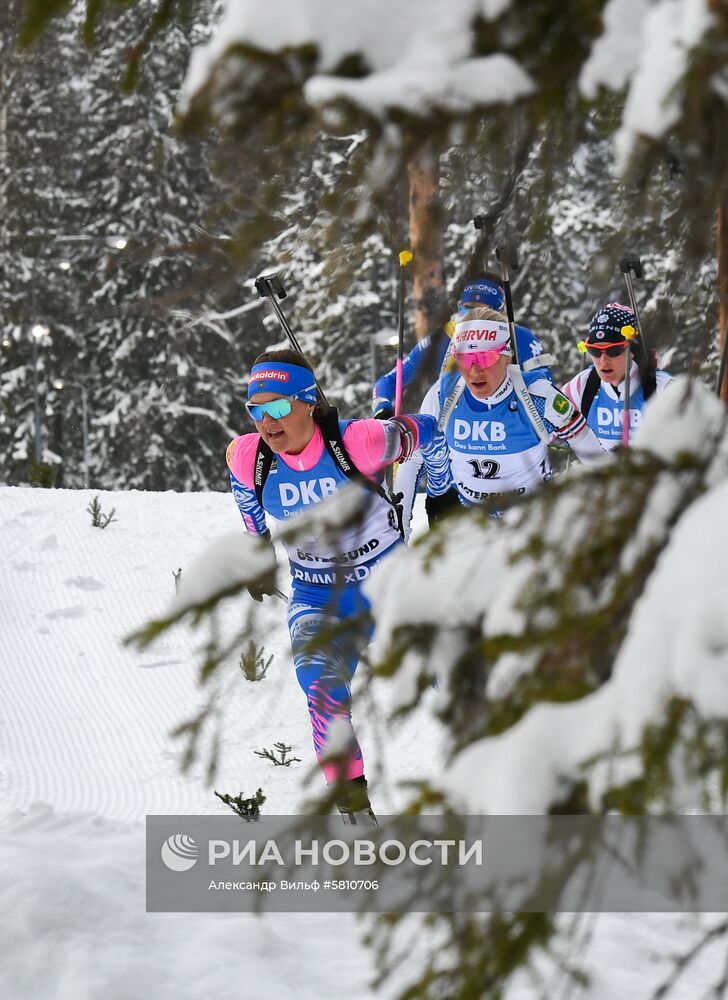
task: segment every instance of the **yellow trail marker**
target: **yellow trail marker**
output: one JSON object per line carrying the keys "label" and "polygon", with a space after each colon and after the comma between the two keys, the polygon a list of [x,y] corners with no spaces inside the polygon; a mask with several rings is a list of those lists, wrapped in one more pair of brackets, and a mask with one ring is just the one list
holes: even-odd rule
{"label": "yellow trail marker", "polygon": [[406,267],[413,259],[413,255],[411,251],[407,250],[402,250],[399,254],[399,263],[402,268]]}

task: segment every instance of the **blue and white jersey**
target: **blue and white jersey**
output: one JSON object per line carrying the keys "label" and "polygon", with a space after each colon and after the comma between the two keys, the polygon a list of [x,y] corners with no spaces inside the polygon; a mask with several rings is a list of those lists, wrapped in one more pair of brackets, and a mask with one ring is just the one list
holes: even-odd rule
{"label": "blue and white jersey", "polygon": [[[542,441],[517,396],[511,379],[508,375],[500,388],[491,396],[480,400],[465,387],[448,420],[445,431],[450,457],[451,479],[464,505],[469,506],[483,504],[495,495],[504,494],[522,495],[532,490],[541,483],[550,479],[552,474],[547,445]],[[462,378],[455,372],[442,377],[436,387],[428,393],[423,409],[431,394],[435,395],[439,413],[453,388]],[[556,430],[553,426],[546,424],[548,431]],[[539,416],[545,417],[542,405]]]}
{"label": "blue and white jersey", "polygon": [[[291,518],[308,510],[351,482],[325,447],[321,431],[318,427],[314,436],[300,455],[274,457],[263,488],[262,506],[258,503],[254,486],[254,469],[259,439],[258,434],[249,434],[236,438],[228,448],[227,459],[233,491],[247,530],[259,534],[266,529],[266,514],[283,527]],[[343,527],[330,540],[316,537],[311,529],[303,530],[295,542],[285,542],[294,583],[328,586],[357,584],[368,576],[371,569],[381,556],[401,540],[395,511],[384,498],[363,487],[353,485],[352,489],[360,489],[366,500],[362,514],[353,525]],[[364,424],[371,424],[384,443],[386,439],[384,427],[378,421],[358,421],[352,429],[361,431]],[[339,425],[344,434],[350,424],[343,422]]]}
{"label": "blue and white jersey", "polygon": [[[575,405],[538,371],[523,375],[516,366],[508,366],[504,382],[492,396],[480,400],[471,394],[458,372],[446,373],[427,393],[420,412],[436,416],[445,430],[451,483],[455,487],[464,506],[483,504],[498,495],[523,495],[552,477],[548,451],[549,435],[566,442],[582,462],[604,458],[605,452]],[[398,470],[395,487],[404,496],[405,529],[408,535],[414,502],[422,472],[422,463],[415,458]],[[512,379],[523,380],[522,399]],[[453,409],[448,408],[448,400],[460,391]],[[442,489],[432,490],[428,478],[428,494],[437,495]],[[537,413],[532,421],[526,409],[526,405]],[[443,422],[443,409],[450,411]],[[540,434],[534,423],[540,423]]]}
{"label": "blue and white jersey", "polygon": [[[366,503],[361,520],[353,526],[342,530],[334,544],[323,544],[315,536],[299,538],[295,545],[286,544],[293,582],[332,585],[336,583],[346,585],[357,584],[367,577],[382,555],[401,540],[394,510],[384,499],[362,488]],[[292,468],[283,461],[274,460],[263,490],[263,506],[270,517],[281,524],[351,482],[325,449],[315,469],[300,471]]]}
{"label": "blue and white jersey", "polygon": [[[605,450],[611,450],[621,443],[624,414],[624,380],[616,388],[609,383],[601,381],[599,390],[594,397],[587,415],[587,422]],[[633,360],[630,372],[630,400],[629,415],[631,440],[639,426],[646,403],[641,385],[638,365]],[[581,408],[582,398],[591,372],[595,370],[592,364],[564,385],[564,392],[578,408]],[[674,377],[659,368],[656,373],[656,392],[660,393]]]}

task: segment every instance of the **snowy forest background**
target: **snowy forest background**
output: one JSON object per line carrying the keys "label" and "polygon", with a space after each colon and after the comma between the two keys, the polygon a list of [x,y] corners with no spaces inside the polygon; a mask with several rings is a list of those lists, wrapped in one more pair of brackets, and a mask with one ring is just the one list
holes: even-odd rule
{"label": "snowy forest background", "polygon": [[[124,502],[158,512],[163,537],[192,580],[189,549],[219,525],[205,508],[193,523],[183,506],[214,498],[131,496],[129,490],[226,491],[224,446],[247,426],[240,396],[251,359],[281,336],[252,287],[255,275],[268,264],[286,264],[287,311],[329,395],[347,417],[367,414],[373,374],[394,360],[383,342],[396,326],[397,254],[408,243],[415,251],[407,326],[408,340],[446,321],[463,282],[508,234],[519,244],[521,265],[514,288],[516,318],[540,334],[564,380],[583,364],[575,346],[600,303],[626,297],[617,262],[625,250],[641,253],[646,277],[636,285],[644,326],[670,371],[702,376],[705,386],[685,378],[651,404],[634,447],[610,465],[573,469],[496,523],[474,511],[395,554],[370,585],[377,636],[361,673],[389,684],[387,727],[421,710],[443,732],[442,761],[417,787],[412,808],[449,804],[461,813],[724,814],[728,792],[728,542],[724,528],[728,486],[727,410],[713,395],[728,294],[725,229],[728,183],[728,10],[719,0],[402,0],[359,0],[269,0],[263,18],[256,0],[9,1],[0,12],[0,304],[1,310],[0,483],[80,487],[82,480],[79,384],[89,387],[91,415],[91,487],[125,491]],[[407,997],[499,997],[515,970],[533,960],[561,969],[570,925],[549,915],[451,916],[379,920],[373,937],[382,978],[415,955]],[[54,674],[101,636],[120,658],[117,592],[110,589],[106,628],[37,604],[50,588],[30,579],[17,607],[19,678],[38,668],[35,615],[60,623],[74,636]],[[65,563],[79,554],[99,574],[115,574],[117,563],[99,539],[79,541],[75,492],[35,493],[34,505],[63,510],[63,550],[54,563],[60,595],[76,580]],[[678,977],[707,942],[723,948],[708,975],[710,996],[725,995],[727,922],[704,919],[696,946],[680,934],[669,944]],[[130,605],[152,615],[164,587],[147,592],[135,549],[147,549],[150,568],[168,576],[143,518],[130,514],[141,535],[128,545]],[[226,683],[225,654],[212,632],[199,676],[203,695]],[[242,642],[287,644],[282,615],[276,627],[243,625]],[[4,526],[16,552],[29,546],[22,511]],[[230,565],[208,555],[213,582],[229,600]],[[42,463],[35,462],[34,378],[42,406]],[[634,974],[635,997],[667,995],[667,987],[646,991],[641,969]],[[31,328],[39,322],[50,329],[35,359]],[[434,671],[440,684],[436,705],[422,705]],[[165,641],[190,666],[189,639]],[[488,217],[481,242],[469,222],[476,213]],[[105,651],[81,678],[107,672]],[[617,964],[616,950],[601,962],[608,976]],[[64,734],[57,748],[62,767],[70,744]]]}
{"label": "snowy forest background", "polygon": [[[17,50],[21,0],[9,0],[0,14],[0,210],[2,357],[0,400],[0,480],[10,485],[35,482],[32,324],[47,323],[51,336],[38,347],[38,368],[45,462],[53,467],[57,487],[82,484],[80,403],[72,382],[84,381],[90,394],[90,480],[95,488],[225,490],[224,449],[230,437],[247,429],[240,398],[244,374],[257,353],[280,338],[250,280],[266,265],[286,263],[287,312],[316,365],[327,392],[347,416],[367,416],[372,376],[394,360],[384,332],[396,326],[396,253],[408,243],[408,170],[381,159],[381,131],[351,114],[327,125],[325,119],[255,131],[219,119],[201,129],[189,114],[184,135],[173,123],[192,48],[205,40],[223,7],[218,3],[179,4],[184,14],[161,26],[142,55],[134,90],[121,89],[130,57],[156,5],[107,6],[97,23],[95,49],[82,44],[86,3],[73,3],[65,17],[52,21],[28,50]],[[603,93],[589,106],[575,93],[536,124],[519,105],[481,113],[438,137],[443,286],[430,298],[429,328],[445,319],[468,269],[480,263],[471,217],[489,213],[489,263],[495,266],[494,243],[507,233],[518,242],[522,266],[515,279],[516,318],[536,330],[556,357],[555,374],[564,380],[583,364],[575,346],[598,304],[626,295],[616,262],[625,250],[642,253],[646,279],[637,287],[645,326],[673,371],[700,372],[714,382],[719,352],[715,206],[700,205],[700,224],[685,209],[692,181],[679,146],[666,150],[626,181],[613,177],[614,135],[623,96]],[[119,234],[129,241],[122,251],[109,244]],[[40,8],[29,3],[30,24]],[[406,335],[414,340],[411,314]]]}

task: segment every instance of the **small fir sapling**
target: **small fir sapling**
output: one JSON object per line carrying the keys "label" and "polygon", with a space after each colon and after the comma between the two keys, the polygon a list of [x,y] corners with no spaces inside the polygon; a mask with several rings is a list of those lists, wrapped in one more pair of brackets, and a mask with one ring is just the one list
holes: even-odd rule
{"label": "small fir sapling", "polygon": [[109,514],[106,514],[102,511],[98,496],[96,496],[86,509],[91,516],[91,520],[92,526],[104,529],[112,522],[117,520],[114,516],[116,508],[112,508]]}
{"label": "small fir sapling", "polygon": [[281,742],[277,742],[274,746],[272,750],[265,748],[259,751],[253,751],[256,755],[262,758],[270,760],[275,766],[289,766],[294,762],[300,762],[301,758],[289,757],[292,747]]}
{"label": "small fir sapling", "polygon": [[235,813],[247,822],[253,822],[258,820],[260,816],[260,806],[266,801],[266,797],[263,793],[261,788],[260,787],[252,797],[244,797],[242,791],[235,797],[228,794],[221,794],[215,790],[215,795],[231,809]]}

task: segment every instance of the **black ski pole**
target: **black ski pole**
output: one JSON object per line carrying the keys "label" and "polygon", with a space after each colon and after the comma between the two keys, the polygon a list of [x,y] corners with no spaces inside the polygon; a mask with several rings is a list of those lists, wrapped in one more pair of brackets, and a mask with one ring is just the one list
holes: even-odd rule
{"label": "black ski pole", "polygon": [[628,340],[625,346],[626,357],[625,362],[624,389],[623,412],[622,439],[622,443],[625,448],[629,448],[630,428],[630,419],[631,413],[630,409],[631,395],[631,366],[632,360],[630,343]]}
{"label": "black ski pole", "polygon": [[[507,239],[505,244],[496,245],[496,257],[501,266],[506,309],[510,332],[511,346],[514,364],[520,365],[517,342],[510,279],[510,270],[517,270],[519,265],[516,252]],[[472,222],[476,231],[483,231],[487,225],[488,219],[485,215],[478,215],[473,218]],[[488,271],[485,259],[484,260],[484,270]]]}
{"label": "black ski pole", "polygon": [[514,248],[507,243],[496,246],[496,257],[501,265],[507,315],[509,324],[514,363],[519,367],[520,363],[519,358],[510,280],[510,269],[517,270],[518,266],[517,256]]}
{"label": "black ski pole", "polygon": [[[634,332],[631,336],[638,335],[640,339],[640,344],[637,350],[637,360],[641,383],[645,384],[651,362],[647,344],[644,335],[637,305],[632,276],[632,272],[636,278],[643,278],[643,271],[640,257],[636,254],[625,254],[620,261],[620,270],[624,276],[631,308],[634,315]],[[623,439],[624,446],[628,447],[630,427],[630,412],[629,408],[631,391],[630,380],[632,355],[631,350],[631,337],[627,337],[627,359],[625,367],[625,389]]]}
{"label": "black ski pole", "polygon": [[[273,269],[261,273],[255,280],[255,286],[260,296],[267,299],[292,348],[305,357],[304,353],[277,300],[287,297],[279,270]],[[322,403],[328,407],[328,401],[317,379],[313,377]]]}
{"label": "black ski pole", "polygon": [[641,261],[639,255],[627,254],[620,261],[620,270],[624,276],[630,301],[630,305],[635,316],[635,325],[637,333],[640,335],[642,348],[642,352],[646,362],[649,357],[647,345],[645,340],[634,291],[632,276],[633,271],[636,278],[643,278],[643,271]]}
{"label": "black ski pole", "polygon": [[[509,266],[514,270],[518,269],[517,255],[507,240],[505,244],[496,245],[496,257],[501,266],[506,309],[510,332],[511,346],[514,363],[519,366],[518,348],[516,338],[514,314],[511,291]],[[472,223],[476,231],[484,231],[488,222],[488,216],[478,215],[473,218]],[[488,270],[486,261],[484,256],[483,264],[484,270]]]}

